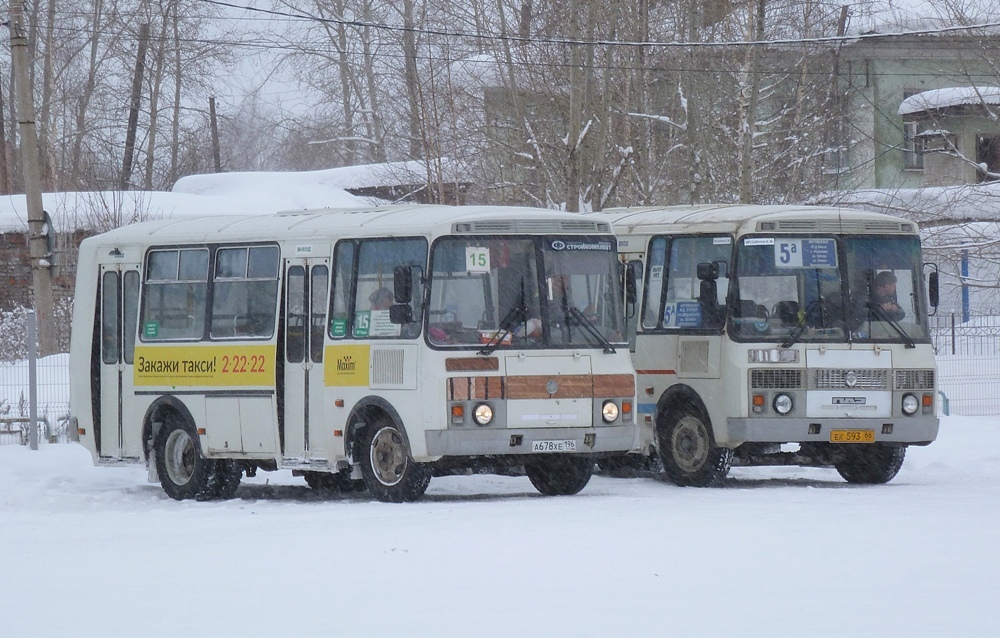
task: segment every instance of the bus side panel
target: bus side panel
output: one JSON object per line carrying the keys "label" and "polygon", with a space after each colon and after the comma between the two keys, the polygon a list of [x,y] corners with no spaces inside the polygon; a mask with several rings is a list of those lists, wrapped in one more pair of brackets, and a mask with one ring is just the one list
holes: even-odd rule
{"label": "bus side panel", "polygon": [[97,248],[95,239],[86,239],[81,245],[78,260],[74,309],[72,323],[70,353],[70,413],[75,418],[79,434],[79,442],[90,451],[96,464],[98,457],[99,433],[95,429],[94,405],[99,405],[100,396],[94,396],[95,390],[99,391],[99,385],[92,383],[95,375],[92,361],[101,354],[94,351],[95,332],[98,328],[96,321],[98,269],[96,261]]}

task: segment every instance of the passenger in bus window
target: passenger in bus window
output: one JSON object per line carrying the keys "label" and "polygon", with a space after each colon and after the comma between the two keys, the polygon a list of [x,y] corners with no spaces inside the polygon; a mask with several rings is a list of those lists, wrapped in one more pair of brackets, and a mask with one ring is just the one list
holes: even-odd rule
{"label": "passenger in bus window", "polygon": [[382,287],[373,292],[369,297],[369,301],[371,305],[371,310],[388,310],[392,306],[394,299],[394,295],[388,288]]}

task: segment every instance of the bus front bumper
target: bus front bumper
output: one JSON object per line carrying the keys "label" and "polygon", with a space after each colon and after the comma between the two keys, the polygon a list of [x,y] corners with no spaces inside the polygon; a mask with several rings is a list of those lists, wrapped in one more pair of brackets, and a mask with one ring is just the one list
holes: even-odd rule
{"label": "bus front bumper", "polygon": [[[476,429],[470,428],[428,431],[425,435],[428,456],[523,455],[548,451],[562,443],[561,448],[570,447],[563,442],[572,441],[572,450],[562,450],[580,454],[607,453],[626,453],[636,449],[639,441],[637,424],[583,428],[564,428]],[[539,441],[538,449],[533,445]]]}
{"label": "bus front bumper", "polygon": [[939,421],[937,417],[912,416],[877,419],[819,419],[727,418],[728,439],[724,441],[720,436],[719,443],[737,444],[748,442],[800,443],[805,442],[832,442],[831,430],[874,431],[875,442],[885,442],[915,444],[926,444],[934,441],[938,433]]}

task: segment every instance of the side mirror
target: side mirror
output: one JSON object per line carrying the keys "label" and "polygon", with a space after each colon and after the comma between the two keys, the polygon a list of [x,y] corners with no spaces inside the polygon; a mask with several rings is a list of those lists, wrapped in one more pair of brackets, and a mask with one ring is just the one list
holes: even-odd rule
{"label": "side mirror", "polygon": [[408,266],[398,266],[394,268],[393,275],[394,296],[396,304],[408,304],[412,301],[413,279],[412,267]]}
{"label": "side mirror", "polygon": [[636,303],[637,299],[637,278],[635,264],[633,263],[626,264],[624,275],[624,286],[626,303],[632,305]]}
{"label": "side mirror", "polygon": [[935,270],[929,274],[928,281],[929,304],[936,309],[939,304],[939,272]]}
{"label": "side mirror", "polygon": [[401,303],[393,304],[389,309],[389,316],[391,324],[408,324],[413,322],[412,308],[409,304]]}
{"label": "side mirror", "polygon": [[697,264],[697,278],[702,281],[716,281],[719,277],[719,262],[716,261],[712,262],[703,262]]}

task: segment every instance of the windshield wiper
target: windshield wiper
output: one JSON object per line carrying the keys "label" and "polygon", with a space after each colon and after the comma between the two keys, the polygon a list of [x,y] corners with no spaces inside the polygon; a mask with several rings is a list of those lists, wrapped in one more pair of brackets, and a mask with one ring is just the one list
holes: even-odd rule
{"label": "windshield wiper", "polygon": [[594,325],[586,316],[583,312],[573,306],[568,306],[567,308],[569,315],[576,319],[578,324],[584,327],[586,332],[596,339],[599,344],[603,346],[603,352],[606,354],[616,353],[616,349],[614,347]]}
{"label": "windshield wiper", "polygon": [[807,305],[804,311],[800,316],[792,330],[789,334],[787,339],[780,346],[786,348],[790,347],[798,341],[807,326],[807,318],[823,303],[823,299],[819,298],[814,300]]}
{"label": "windshield wiper", "polygon": [[899,323],[890,316],[887,311],[878,304],[873,302],[868,302],[868,310],[879,319],[889,324],[902,338],[906,348],[916,348],[913,340],[899,324]]}
{"label": "windshield wiper", "polygon": [[504,317],[501,321],[497,330],[488,342],[478,353],[482,355],[489,355],[493,353],[507,335],[511,333],[512,328],[519,323],[526,322],[527,309],[522,296],[521,301],[513,307]]}

